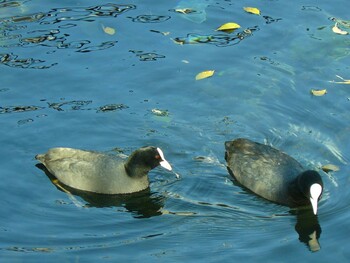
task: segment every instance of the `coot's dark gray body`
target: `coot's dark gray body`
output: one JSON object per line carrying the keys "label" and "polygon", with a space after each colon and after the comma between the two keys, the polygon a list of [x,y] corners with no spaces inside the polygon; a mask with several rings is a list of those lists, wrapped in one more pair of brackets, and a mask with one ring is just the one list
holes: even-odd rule
{"label": "coot's dark gray body", "polygon": [[[296,160],[284,153],[272,147],[245,139],[240,138],[235,140],[226,142],[225,145],[226,150],[225,157],[229,173],[242,185],[264,198],[277,203],[293,207],[310,204],[310,188],[313,184],[320,185],[321,189],[321,193],[318,194],[317,199],[321,196],[323,185],[322,180],[319,174],[315,171],[306,171]],[[314,209],[315,215],[317,211],[317,200],[316,201],[316,210]]]}

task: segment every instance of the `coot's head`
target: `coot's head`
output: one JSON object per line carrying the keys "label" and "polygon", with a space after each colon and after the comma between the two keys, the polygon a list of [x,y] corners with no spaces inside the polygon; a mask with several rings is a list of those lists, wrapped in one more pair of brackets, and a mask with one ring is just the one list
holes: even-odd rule
{"label": "coot's head", "polygon": [[151,170],[160,165],[171,172],[172,168],[168,161],[165,158],[163,153],[161,149],[151,146],[147,146],[139,149],[133,152],[129,157],[125,165],[127,171],[130,176],[142,176],[146,175]]}
{"label": "coot's head", "polygon": [[311,170],[307,170],[300,175],[298,181],[299,187],[302,192],[310,201],[315,215],[317,214],[318,202],[321,198],[323,190],[323,184],[322,179],[318,172]]}

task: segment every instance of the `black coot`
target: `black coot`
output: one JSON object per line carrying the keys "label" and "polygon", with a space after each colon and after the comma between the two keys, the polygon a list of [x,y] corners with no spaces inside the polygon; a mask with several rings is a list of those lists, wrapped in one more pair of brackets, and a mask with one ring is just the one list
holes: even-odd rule
{"label": "black coot", "polygon": [[304,170],[302,166],[295,159],[280,151],[267,145],[257,143],[247,139],[240,138],[232,141],[227,141],[225,144],[226,151],[225,156],[227,163],[227,168],[229,172],[240,184],[249,189],[258,195],[268,200],[291,207],[307,205],[311,203],[314,214],[317,214],[317,208],[318,202],[321,197],[323,189],[323,183],[321,177],[318,172],[311,170]]}

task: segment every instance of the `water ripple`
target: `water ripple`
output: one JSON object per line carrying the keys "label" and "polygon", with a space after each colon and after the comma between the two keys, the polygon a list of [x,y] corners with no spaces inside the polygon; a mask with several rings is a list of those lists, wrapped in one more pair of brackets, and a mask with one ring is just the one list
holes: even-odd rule
{"label": "water ripple", "polygon": [[175,43],[180,44],[211,44],[215,45],[219,47],[224,47],[238,44],[239,43],[244,39],[251,36],[252,35],[254,31],[258,31],[260,27],[256,26],[254,27],[248,28],[232,36],[227,34],[222,34],[202,35],[193,33],[189,33],[186,37],[178,37],[174,38]]}
{"label": "water ripple", "polygon": [[[77,33],[70,30],[78,26],[81,30],[81,23],[93,22],[99,19],[109,17],[115,18],[124,13],[136,8],[136,5],[121,5],[108,3],[110,4],[88,7],[66,8],[54,8],[47,12],[40,12],[27,15],[20,15],[1,18],[0,22],[2,25],[0,32],[0,47],[7,48],[14,48],[40,46],[47,48],[64,49],[72,49],[81,53],[85,53],[102,50],[114,47],[118,41],[106,41],[92,44],[92,40],[81,39],[76,41],[72,39]],[[45,69],[56,65],[58,63],[47,63],[44,59],[30,58],[21,58],[15,53],[10,53],[6,54],[0,54],[1,58],[1,64],[12,67],[23,68]]]}
{"label": "water ripple", "polygon": [[166,21],[170,19],[171,18],[170,16],[156,15],[140,15],[136,17],[127,17],[130,18],[133,22],[144,23],[161,23]]}

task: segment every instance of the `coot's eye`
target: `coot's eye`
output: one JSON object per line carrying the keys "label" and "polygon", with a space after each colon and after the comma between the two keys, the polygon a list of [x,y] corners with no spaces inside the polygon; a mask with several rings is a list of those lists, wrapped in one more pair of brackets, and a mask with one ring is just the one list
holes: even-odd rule
{"label": "coot's eye", "polygon": [[157,159],[161,159],[160,155],[156,155],[155,158],[155,159],[159,160]]}

